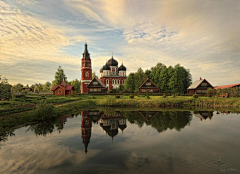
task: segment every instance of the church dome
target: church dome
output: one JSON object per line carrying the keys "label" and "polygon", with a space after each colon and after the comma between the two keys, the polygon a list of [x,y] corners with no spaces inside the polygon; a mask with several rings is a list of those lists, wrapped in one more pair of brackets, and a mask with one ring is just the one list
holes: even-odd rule
{"label": "church dome", "polygon": [[107,64],[110,66],[118,66],[118,62],[112,57],[112,58],[108,60]]}
{"label": "church dome", "polygon": [[100,73],[103,73],[103,66],[100,70]]}
{"label": "church dome", "polygon": [[122,64],[118,69],[118,71],[126,71],[126,67]]}
{"label": "church dome", "polygon": [[103,67],[102,69],[105,70],[110,70],[110,66],[106,63]]}

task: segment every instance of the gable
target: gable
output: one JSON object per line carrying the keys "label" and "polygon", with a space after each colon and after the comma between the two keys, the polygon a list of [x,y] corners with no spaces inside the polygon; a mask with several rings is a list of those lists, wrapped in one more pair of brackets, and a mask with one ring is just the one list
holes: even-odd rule
{"label": "gable", "polygon": [[205,79],[200,79],[202,80],[198,80],[196,81],[187,88],[190,89],[196,89],[207,88],[212,87],[213,89],[213,86]]}
{"label": "gable", "polygon": [[58,89],[59,88],[63,90],[65,90],[63,86],[59,85],[54,85],[56,86],[52,86],[54,87],[50,90],[53,91],[54,91]]}
{"label": "gable", "polygon": [[147,80],[138,88],[154,88],[158,89],[158,88],[148,77]]}
{"label": "gable", "polygon": [[101,82],[103,81],[98,80],[100,79],[94,78],[89,84],[87,87],[88,88],[106,88],[106,86]]}

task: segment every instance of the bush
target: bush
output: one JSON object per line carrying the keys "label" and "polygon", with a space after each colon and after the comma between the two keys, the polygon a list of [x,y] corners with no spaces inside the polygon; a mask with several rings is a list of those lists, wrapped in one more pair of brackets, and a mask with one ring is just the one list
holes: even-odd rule
{"label": "bush", "polygon": [[193,94],[193,98],[198,98],[199,97],[198,94]]}
{"label": "bush", "polygon": [[172,96],[174,99],[176,96],[176,94],[174,92]]}
{"label": "bush", "polygon": [[134,95],[130,95],[129,98],[133,99],[134,97]]}
{"label": "bush", "polygon": [[106,104],[109,105],[115,105],[116,104],[116,100],[115,96],[107,95],[107,97],[106,95],[104,99]]}
{"label": "bush", "polygon": [[42,121],[45,120],[52,119],[57,117],[57,110],[56,110],[54,105],[52,104],[53,103],[49,104],[45,102],[43,102],[39,103],[36,107],[35,113],[34,115],[36,120]]}
{"label": "bush", "polygon": [[121,97],[118,95],[116,95],[115,98],[117,98],[117,99]]}
{"label": "bush", "polygon": [[166,98],[167,97],[165,93],[163,94],[163,98]]}
{"label": "bush", "polygon": [[149,99],[150,99],[149,95],[147,95],[146,98]]}

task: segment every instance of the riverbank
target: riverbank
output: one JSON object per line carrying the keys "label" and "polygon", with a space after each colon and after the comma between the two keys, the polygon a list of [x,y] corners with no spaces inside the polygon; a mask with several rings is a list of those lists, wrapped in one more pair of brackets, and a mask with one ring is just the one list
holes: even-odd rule
{"label": "riverbank", "polygon": [[[59,110],[64,113],[74,110],[83,108],[87,109],[90,107],[121,107],[144,108],[177,108],[194,109],[195,107],[200,108],[211,108],[217,110],[223,108],[234,108],[234,110],[240,110],[240,98],[216,98],[204,97],[194,98],[191,96],[168,96],[164,98],[163,96],[151,96],[147,97],[144,95],[120,95],[116,96],[112,95],[84,95],[64,96],[42,95],[26,95],[28,96],[23,96],[10,101],[0,101],[0,117],[3,116],[35,110],[37,105],[41,103],[52,104]],[[90,102],[92,104],[83,104]]]}

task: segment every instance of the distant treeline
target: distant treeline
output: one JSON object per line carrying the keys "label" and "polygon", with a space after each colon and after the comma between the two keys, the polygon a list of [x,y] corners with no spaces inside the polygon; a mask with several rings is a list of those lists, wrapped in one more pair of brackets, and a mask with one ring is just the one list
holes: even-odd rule
{"label": "distant treeline", "polygon": [[[187,93],[187,88],[191,85],[192,81],[192,78],[189,70],[178,64],[173,67],[171,66],[168,67],[161,63],[159,63],[154,67],[153,67],[149,70],[144,71],[140,68],[138,69],[136,73],[130,73],[127,78],[124,85],[124,89],[129,91],[130,92],[138,92],[141,85],[147,78],[148,77],[152,81],[159,87],[161,92],[167,92],[183,94],[183,93]],[[122,87],[120,87],[120,91]]]}

